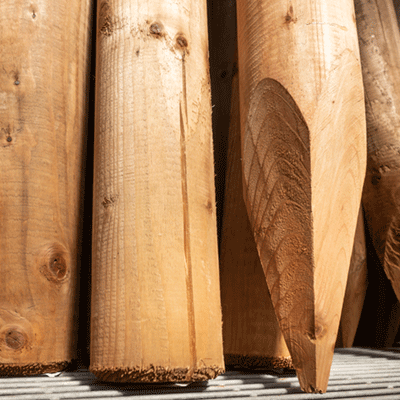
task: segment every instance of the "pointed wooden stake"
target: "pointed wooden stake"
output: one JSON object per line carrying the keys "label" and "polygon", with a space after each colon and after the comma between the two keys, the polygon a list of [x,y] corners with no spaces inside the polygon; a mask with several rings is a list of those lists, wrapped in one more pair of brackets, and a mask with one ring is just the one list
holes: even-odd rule
{"label": "pointed wooden stake", "polygon": [[197,0],[166,1],[111,0],[98,2],[95,151],[94,169],[93,262],[91,358],[90,370],[103,380],[118,381],[193,381],[213,378],[224,371],[218,263],[211,116],[211,105],[208,60],[206,2]]}
{"label": "pointed wooden stake", "polygon": [[337,343],[337,347],[352,347],[360,319],[368,284],[367,279],[367,256],[365,238],[364,220],[362,207],[360,207],[351,259],[342,312]]}
{"label": "pointed wooden stake", "polygon": [[363,203],[366,217],[366,221],[376,252],[398,298],[400,300],[400,180],[400,68],[400,33],[392,0],[377,0],[373,2],[360,0],[356,0],[355,3],[365,90],[367,119],[368,149],[367,173],[363,195]]}
{"label": "pointed wooden stake", "polygon": [[240,116],[238,83],[238,74],[233,77],[230,122],[228,144],[227,169],[221,244],[220,270],[222,310],[223,314],[223,336],[225,364],[247,368],[255,367],[272,368],[293,368],[289,352],[278,324],[252,233],[243,197],[240,145]]}
{"label": "pointed wooden stake", "polygon": [[279,323],[292,357],[302,389],[307,392],[326,392],[327,386],[345,290],[365,171],[366,156],[365,117],[362,82],[353,2],[349,0],[304,2],[272,0],[268,2],[257,0],[238,0],[238,28],[243,172],[246,204],[257,246]]}
{"label": "pointed wooden stake", "polygon": [[86,106],[89,71],[88,67],[91,1],[71,0],[29,2],[20,0],[1,0],[0,5],[0,165],[2,174],[0,188],[0,375],[27,375],[59,371],[76,357],[77,323],[78,252],[81,218],[81,207],[87,110]]}

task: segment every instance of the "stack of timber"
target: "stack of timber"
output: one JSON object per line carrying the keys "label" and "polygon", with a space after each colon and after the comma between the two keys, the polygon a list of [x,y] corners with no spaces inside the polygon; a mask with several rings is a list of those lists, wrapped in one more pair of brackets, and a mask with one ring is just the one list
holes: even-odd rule
{"label": "stack of timber", "polygon": [[[398,299],[400,299],[400,274],[399,270],[400,260],[400,109],[400,38],[399,29],[392,0],[377,0],[373,2],[356,0],[355,3],[365,90],[368,147],[367,170],[362,202],[364,207],[367,225],[376,251],[380,261],[390,281]],[[394,321],[398,326],[400,321]]]}
{"label": "stack of timber", "polygon": [[25,375],[59,371],[76,357],[76,313],[78,269],[77,265],[79,232],[81,217],[81,190],[83,182],[86,116],[86,106],[91,2],[87,0],[75,1],[48,1],[2,0],[0,4],[0,164],[3,176],[0,182],[0,224],[1,228],[0,257],[0,375]]}
{"label": "stack of timber", "polygon": [[112,381],[193,381],[213,378],[224,371],[217,245],[214,176],[212,144],[210,84],[208,70],[208,44],[205,0],[160,1],[98,0],[97,43],[93,223],[93,271],[91,333],[91,371],[101,379]]}
{"label": "stack of timber", "polygon": [[247,1],[237,0],[238,22],[239,66],[243,174],[246,204],[251,225],[277,317],[291,355],[302,389],[307,392],[325,392],[338,329],[365,174],[366,154],[365,115],[360,61],[353,2],[348,0],[342,0],[334,3],[319,0],[312,3],[271,1],[267,3],[257,0]]}

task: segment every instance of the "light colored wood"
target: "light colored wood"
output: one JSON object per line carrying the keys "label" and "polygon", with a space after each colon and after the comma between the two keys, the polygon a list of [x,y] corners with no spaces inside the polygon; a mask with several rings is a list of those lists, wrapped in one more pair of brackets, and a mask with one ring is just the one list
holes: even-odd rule
{"label": "light colored wood", "polygon": [[240,141],[240,128],[239,85],[238,74],[233,77],[230,125],[228,140],[228,146],[227,169],[221,244],[220,267],[221,296],[223,319],[223,332],[224,354],[226,365],[233,365],[245,368],[257,367],[270,368],[293,368],[289,352],[278,324],[258,254],[243,198],[243,192]]}
{"label": "light colored wood", "polygon": [[130,0],[98,1],[95,146],[94,173],[92,323],[91,338],[91,371],[103,380],[118,381],[192,381],[213,378],[224,370],[223,360],[212,142],[210,87],[208,69],[208,56],[206,2],[195,0],[134,1]]}
{"label": "light colored wood", "polygon": [[312,2],[271,0],[267,2],[259,0],[237,0],[238,24],[242,151],[245,200],[257,246],[279,323],[293,360],[302,389],[307,392],[326,392],[327,385],[344,296],[365,171],[366,146],[364,101],[353,2],[349,0],[330,1],[318,0]]}
{"label": "light colored wood", "polygon": [[355,235],[346,288],[342,311],[337,343],[337,347],[343,347],[348,348],[352,347],[355,338],[363,307],[368,283],[367,272],[367,256],[365,238],[364,220],[362,208],[360,207]]}
{"label": "light colored wood", "polygon": [[400,104],[400,33],[392,0],[385,0],[363,1],[357,0],[355,4],[360,42],[360,50],[362,61],[366,103],[368,147],[367,171],[363,195],[363,204],[368,228],[376,251],[380,261],[390,281],[398,299],[400,299],[400,239],[399,235],[400,225],[400,116],[399,112]]}
{"label": "light colored wood", "polygon": [[76,355],[78,244],[81,216],[81,203],[86,120],[87,116],[86,103],[88,76],[90,1],[41,0],[33,2],[22,0],[1,0],[0,7],[0,166],[3,175],[0,184],[0,375],[33,374],[58,371],[67,365]]}

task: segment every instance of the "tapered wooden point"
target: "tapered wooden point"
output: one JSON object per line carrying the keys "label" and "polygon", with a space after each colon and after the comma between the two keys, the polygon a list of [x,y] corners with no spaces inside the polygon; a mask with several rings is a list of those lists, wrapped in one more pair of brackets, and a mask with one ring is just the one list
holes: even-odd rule
{"label": "tapered wooden point", "polygon": [[225,365],[243,368],[287,369],[293,368],[293,364],[277,320],[260,261],[243,198],[243,190],[240,147],[240,130],[239,81],[237,73],[233,78],[227,164],[220,260],[221,297],[223,317],[223,333]]}
{"label": "tapered wooden point", "polygon": [[314,2],[312,8],[308,3],[275,1],[265,2],[238,0],[238,22],[242,149],[244,196],[251,225],[277,317],[295,366],[302,389],[307,392],[326,392],[340,319],[365,173],[366,147],[364,97],[353,3],[347,0],[333,3],[321,0]]}
{"label": "tapered wooden point", "polygon": [[363,307],[368,284],[367,271],[367,254],[365,238],[364,217],[362,207],[360,207],[354,242],[345,294],[342,311],[341,319],[336,346],[348,348],[352,347],[360,319]]}
{"label": "tapered wooden point", "polygon": [[368,143],[368,156],[367,171],[363,195],[363,203],[367,226],[372,238],[373,244],[381,263],[398,299],[400,300],[400,242],[399,238],[400,224],[400,139],[399,135],[400,125],[400,72],[398,67],[400,63],[400,37],[399,28],[392,0],[378,0],[373,2],[361,0],[356,0],[355,4],[364,82],[366,97],[366,108]]}

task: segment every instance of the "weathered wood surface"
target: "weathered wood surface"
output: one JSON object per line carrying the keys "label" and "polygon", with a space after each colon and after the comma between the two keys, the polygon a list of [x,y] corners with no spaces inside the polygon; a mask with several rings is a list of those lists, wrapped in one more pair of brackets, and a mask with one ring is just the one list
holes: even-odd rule
{"label": "weathered wood surface", "polygon": [[368,228],[376,251],[384,270],[391,282],[398,299],[400,298],[400,163],[400,33],[392,0],[384,0],[364,1],[356,0],[355,3],[365,90],[368,146],[367,171],[363,195],[363,204]]}
{"label": "weathered wood surface", "polygon": [[0,164],[3,175],[0,184],[0,375],[34,374],[57,371],[63,368],[76,356],[77,266],[78,241],[81,218],[81,195],[87,111],[86,107],[91,1],[40,0],[35,2],[20,0],[1,0],[0,7]]}
{"label": "weathered wood surface", "polygon": [[326,391],[345,290],[365,171],[366,155],[365,115],[358,43],[353,2],[349,0],[332,2],[320,0],[310,3],[295,1],[284,1],[237,0],[243,173],[246,206],[278,320],[293,360],[302,390],[309,392],[322,392]]}
{"label": "weathered wood surface", "polygon": [[197,0],[162,1],[100,0],[98,4],[95,149],[94,172],[93,259],[91,369],[101,379],[114,381],[192,381],[213,378],[224,370],[223,360],[215,201],[206,10],[206,2]]}
{"label": "weathered wood surface", "polygon": [[337,347],[342,347],[349,348],[353,346],[363,307],[368,284],[367,269],[367,257],[364,221],[362,207],[360,207],[358,218],[349,270],[340,323],[337,342]]}
{"label": "weathered wood surface", "polygon": [[223,320],[223,332],[224,356],[226,365],[239,366],[245,368],[259,367],[268,368],[293,368],[291,358],[278,324],[258,254],[243,198],[240,134],[239,82],[237,74],[233,77],[230,125],[228,140],[227,168],[221,243],[220,268],[221,297]]}

